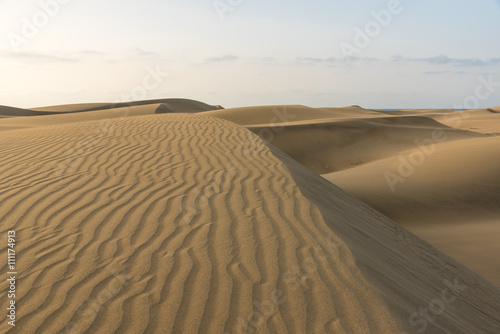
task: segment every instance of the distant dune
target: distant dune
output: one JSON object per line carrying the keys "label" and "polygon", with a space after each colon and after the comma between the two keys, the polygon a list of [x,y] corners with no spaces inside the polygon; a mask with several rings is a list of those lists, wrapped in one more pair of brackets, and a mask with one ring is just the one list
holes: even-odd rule
{"label": "distant dune", "polygon": [[73,112],[90,111],[111,109],[131,107],[141,106],[155,104],[163,104],[163,108],[169,108],[171,113],[175,110],[176,113],[193,113],[211,110],[221,109],[223,107],[217,106],[212,106],[202,102],[188,99],[171,98],[167,99],[161,99],[126,102],[104,103],[75,104],[43,107],[37,108],[32,108],[32,110],[48,112]]}
{"label": "distant dune", "polygon": [[[500,286],[493,283],[500,274],[497,264],[498,199],[499,142],[491,122],[497,115],[486,110],[472,111],[469,119],[452,111],[411,111],[394,115],[358,107],[314,109],[302,106],[272,106],[226,109],[191,100],[169,99],[116,106],[90,104],[39,108],[34,111],[65,114],[18,116],[0,119],[1,235],[17,230],[17,315],[15,331],[4,321],[0,323],[1,333],[397,333],[497,333],[500,326]],[[432,154],[392,192],[385,181],[385,172],[399,173],[398,159],[420,149],[415,140],[426,143]],[[445,114],[457,115],[464,120],[458,127]],[[447,255],[411,233],[407,228],[445,251]],[[0,305],[8,304],[7,294],[0,294]],[[0,289],[7,292],[9,282],[2,280]],[[463,238],[462,248],[453,238]],[[440,140],[429,145],[428,138]],[[8,273],[5,261],[1,270]]]}
{"label": "distant dune", "polygon": [[[0,131],[33,127],[44,125],[62,124],[70,122],[74,122],[94,120],[98,120],[123,117],[164,113],[194,113],[220,109],[220,106],[213,106],[197,101],[186,99],[160,99],[156,100],[152,100],[110,104],[106,103],[76,104],[27,109],[22,109],[7,107],[0,107],[0,118],[5,117],[11,117],[7,120],[4,119],[0,125]],[[39,116],[35,118],[24,117],[20,118],[13,116]]]}
{"label": "distant dune", "polygon": [[137,107],[155,105],[158,113],[194,113],[213,110],[222,109],[222,106],[212,106],[199,101],[184,99],[177,99],[171,98],[169,99],[160,99],[128,102],[112,103],[98,103],[76,104],[52,106],[27,109],[17,108],[5,106],[0,106],[0,118],[23,116],[38,116],[55,115],[104,110],[114,110],[137,109]]}
{"label": "distant dune", "polygon": [[5,106],[0,106],[0,118],[14,117],[23,116],[32,116],[47,115],[51,115],[55,113],[53,113],[41,111],[36,111],[27,109],[17,108]]}
{"label": "distant dune", "polygon": [[317,173],[322,174],[343,170],[372,161],[396,154],[402,151],[415,147],[415,139],[422,142],[432,136],[432,132],[436,129],[442,130],[449,140],[483,137],[480,134],[452,129],[437,122],[430,118],[418,116],[403,117],[356,118],[350,119],[342,118],[311,122],[304,121],[283,125],[259,126],[248,126],[249,129],[258,134],[270,134],[272,144]]}

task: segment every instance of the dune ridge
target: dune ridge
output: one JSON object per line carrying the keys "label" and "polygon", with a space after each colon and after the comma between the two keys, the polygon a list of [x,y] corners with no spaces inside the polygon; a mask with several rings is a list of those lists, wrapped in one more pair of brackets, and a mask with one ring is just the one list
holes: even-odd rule
{"label": "dune ridge", "polygon": [[30,110],[49,113],[66,112],[64,113],[73,112],[81,112],[121,108],[134,107],[155,104],[163,104],[164,108],[168,108],[178,113],[193,113],[220,109],[223,107],[210,105],[203,102],[189,99],[177,98],[168,98],[164,99],[158,99],[124,102],[102,103],[73,104],[31,108]]}

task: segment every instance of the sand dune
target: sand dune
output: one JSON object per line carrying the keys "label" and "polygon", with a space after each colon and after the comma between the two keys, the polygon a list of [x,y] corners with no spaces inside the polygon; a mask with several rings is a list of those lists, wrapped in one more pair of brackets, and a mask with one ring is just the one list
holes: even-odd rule
{"label": "sand dune", "polygon": [[[302,164],[341,187],[475,270],[500,285],[500,267],[497,260],[500,255],[499,230],[500,185],[496,180],[500,166],[497,162],[499,142],[493,137],[500,134],[499,108],[468,110],[425,109],[392,111],[368,110],[356,106],[344,108],[300,108],[296,106],[269,107],[228,109],[209,113],[244,125]],[[386,172],[393,173],[398,191],[393,193],[386,180]],[[396,182],[400,168],[410,169],[411,178]],[[403,166],[400,157],[419,158],[423,152],[423,158],[407,167]],[[413,167],[418,167],[413,175]]]}
{"label": "sand dune", "polygon": [[238,124],[247,126],[252,125],[264,125],[277,124],[286,122],[325,119],[338,117],[338,113],[332,110],[324,109],[317,109],[299,105],[291,105],[287,106],[262,106],[250,107],[232,108],[220,110],[209,111],[204,114],[212,116],[222,119],[228,120]]}
{"label": "sand dune", "polygon": [[[358,107],[316,109],[300,106],[275,106],[209,110],[215,107],[184,100],[161,101],[117,108],[93,105],[49,107],[62,115],[15,117],[0,120],[0,177],[1,233],[15,229],[18,235],[18,315],[15,331],[5,322],[0,323],[0,332],[25,333],[309,333],[496,333],[500,325],[500,288],[412,234],[366,204],[345,193],[327,179],[406,226],[454,256],[483,275],[494,281],[498,224],[498,139],[484,128],[481,132],[458,130],[439,122],[445,111],[414,111],[394,115]],[[403,183],[397,185],[396,197],[380,179],[380,172],[398,169],[397,156],[413,153],[416,141],[435,137],[436,131],[447,140],[435,144],[435,152]],[[450,236],[468,241],[467,248],[450,242]],[[498,116],[484,109],[473,114]],[[0,296],[2,306],[8,301],[5,294]],[[2,281],[0,288],[6,291],[8,282]],[[196,111],[194,115],[172,113]],[[338,171],[320,177],[327,170]]]}
{"label": "sand dune", "polygon": [[[372,285],[380,292],[387,304],[391,314],[399,325],[400,334],[415,333],[496,333],[500,325],[500,312],[497,307],[500,289],[461,264],[445,255],[408,231],[358,200],[348,195],[331,183],[309,171],[305,166],[298,164],[279,150],[273,148],[272,152],[286,164],[303,195],[319,208],[327,224],[334,233],[349,246],[356,260],[356,265]],[[455,286],[454,293],[458,291],[457,300],[447,304],[445,295],[452,285]],[[437,316],[431,310],[438,304],[445,304],[443,313],[439,312]],[[460,285],[463,289],[456,289]]]}
{"label": "sand dune", "polygon": [[500,255],[500,225],[498,221],[500,214],[500,183],[498,176],[500,169],[500,137],[489,137],[446,142],[427,147],[429,154],[419,148],[348,170],[325,175],[326,178],[379,211],[403,225],[485,276],[500,285],[500,265],[497,260]]}
{"label": "sand dune", "polygon": [[[318,209],[302,196],[286,168],[254,135],[244,129],[210,117],[179,115],[154,115],[117,119],[108,123],[88,122],[3,132],[0,140],[10,148],[2,153],[2,203],[7,210],[2,211],[2,227],[17,230],[20,243],[18,302],[23,311],[15,329],[25,333],[87,331],[96,333],[131,332],[194,333],[201,329],[210,333],[241,332],[240,328],[255,324],[259,331],[300,333],[340,330],[350,333],[395,332],[396,326],[379,295],[361,275],[347,246],[327,228]],[[270,308],[269,315],[260,323],[254,301]],[[303,278],[304,261],[315,268]],[[93,302],[101,306],[99,312],[93,312]],[[252,159],[248,160],[244,152],[252,152]],[[81,146],[81,151],[67,148]],[[301,267],[301,276],[294,271]],[[2,332],[8,325],[2,322]]]}
{"label": "sand dune", "polygon": [[53,113],[41,111],[36,111],[28,109],[17,108],[5,106],[0,106],[0,118],[5,118],[21,116],[34,116],[47,115],[51,115],[55,113]]}
{"label": "sand dune", "polygon": [[[342,187],[350,186],[349,191],[368,202],[368,197],[372,198],[371,206],[397,220],[403,220],[409,223],[419,224],[424,221],[437,222],[445,218],[442,214],[451,215],[452,221],[466,221],[484,219],[488,220],[497,217],[500,212],[500,208],[496,205],[500,199],[500,182],[496,176],[500,168],[500,136],[489,138],[480,138],[441,143],[426,147],[406,151],[399,155],[383,159],[361,166],[343,171],[324,175]],[[378,196],[368,195],[371,190],[377,192]],[[366,191],[366,199],[361,193]],[[464,202],[457,206],[457,201]],[[448,212],[450,207],[455,212]],[[468,159],[461,159],[464,155]],[[450,163],[454,161],[461,163]]]}
{"label": "sand dune", "polygon": [[209,105],[199,101],[187,99],[173,98],[169,98],[167,99],[159,99],[127,102],[99,103],[76,104],[52,106],[33,108],[31,110],[46,112],[76,112],[89,111],[113,109],[150,105],[163,104],[164,112],[168,108],[170,112],[185,113],[193,113],[219,109],[223,107]]}
{"label": "sand dune", "polygon": [[0,131],[28,128],[78,122],[84,122],[94,120],[106,120],[125,117],[155,114],[162,104],[150,104],[146,105],[103,110],[69,113],[65,113],[53,115],[39,115],[35,117],[16,117],[5,119],[0,119]]}
{"label": "sand dune", "polygon": [[291,124],[264,126],[248,126],[250,130],[268,140],[275,146],[318,174],[325,174],[350,168],[396,154],[414,147],[420,143],[424,143],[433,136],[434,131],[439,130],[449,140],[481,137],[482,135],[473,132],[461,131],[448,127],[429,118],[417,116],[409,116],[407,117],[383,117],[368,119],[333,120],[326,122],[297,122],[300,124]]}
{"label": "sand dune", "polygon": [[489,134],[500,135],[500,129],[498,125],[498,117],[499,119],[498,111],[500,108],[491,108],[487,109],[482,109],[463,111],[456,111],[446,116],[440,115],[436,115],[435,119],[445,124],[458,128]]}
{"label": "sand dune", "polygon": [[[61,124],[61,120],[66,120],[71,121],[72,118],[67,118],[63,116],[73,113],[109,110],[113,113],[99,113],[95,115],[104,115],[101,117],[109,117],[109,115],[121,115],[126,116],[143,114],[140,110],[148,110],[155,107],[156,113],[195,113],[213,110],[224,109],[220,106],[214,106],[198,101],[187,99],[169,98],[171,99],[162,99],[113,103],[90,103],[63,105],[26,109],[4,106],[0,106],[0,118],[11,118],[23,116],[47,116],[62,115],[53,122]],[[20,121],[13,121],[5,127],[22,128],[11,124],[16,124]],[[44,126],[52,121],[40,120]],[[35,124],[38,121],[32,120],[28,123]],[[91,117],[91,119],[100,119],[97,117]],[[81,119],[87,118],[84,115]],[[149,115],[149,112],[144,113]]]}
{"label": "sand dune", "polygon": [[215,110],[223,107],[217,106],[211,106],[199,101],[184,99],[161,99],[157,100],[139,101],[125,103],[107,104],[102,103],[65,105],[39,108],[28,110],[6,107],[0,107],[0,115],[31,116],[37,116],[36,118],[24,117],[14,117],[7,119],[0,120],[0,131],[68,123],[95,120],[100,120],[132,116],[168,113],[195,113],[210,110]]}

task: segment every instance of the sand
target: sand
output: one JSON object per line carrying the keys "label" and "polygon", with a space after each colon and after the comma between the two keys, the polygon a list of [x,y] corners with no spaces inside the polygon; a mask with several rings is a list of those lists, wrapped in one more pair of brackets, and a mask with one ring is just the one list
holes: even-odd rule
{"label": "sand", "polygon": [[490,137],[445,142],[428,147],[431,153],[427,155],[420,148],[411,150],[354,168],[326,175],[325,177],[379,211],[408,228],[496,283],[500,285],[500,264],[498,260],[500,253],[500,223],[500,182],[498,176],[500,165],[500,137]]}
{"label": "sand", "polygon": [[[299,162],[358,198],[500,286],[500,245],[499,241],[500,186],[497,175],[499,170],[500,108],[493,108],[462,111],[446,110],[411,110],[391,111],[369,110],[354,106],[342,108],[313,108],[293,106],[269,106],[254,108],[259,117],[254,118],[251,107],[244,109],[240,108],[210,111],[208,114],[237,122],[244,125]],[[330,117],[326,117],[325,112],[330,113]]]}
{"label": "sand", "polygon": [[[313,109],[301,106],[222,109],[183,99],[172,104],[157,100],[113,108],[106,104],[51,107],[42,112],[60,112],[65,114],[23,116],[0,119],[1,236],[10,230],[17,230],[16,327],[0,322],[0,332],[19,333],[477,333],[496,333],[500,325],[500,287],[447,255],[402,227],[420,226],[422,235],[435,245],[448,238],[446,226],[464,226],[477,232],[468,242],[480,244],[497,224],[492,179],[497,165],[485,163],[495,157],[497,140],[484,125],[483,131],[457,130],[438,121],[442,114],[431,117],[409,112],[406,116],[386,114],[357,107]],[[397,218],[391,210],[369,207],[370,199],[385,194],[376,177],[370,178],[369,195],[354,192],[356,180],[340,175],[367,168],[377,176],[375,165],[411,149],[411,138],[424,138],[438,128],[450,139],[439,144],[435,156],[444,160],[429,161],[427,176],[415,174],[415,182],[423,192],[409,180],[401,186],[401,195],[414,193],[430,203],[432,198],[459,192],[451,201],[458,207],[469,201],[472,210],[472,222],[459,212],[445,224],[424,219]],[[465,147],[474,172],[468,182],[455,182],[438,194],[428,193],[441,178],[432,171],[452,158],[464,157],[450,148]],[[451,245],[447,253],[461,252],[473,259],[482,256],[484,270],[495,272],[487,255]],[[484,187],[464,198],[474,181],[481,181]],[[446,217],[438,202],[430,212]],[[0,294],[0,305],[8,305],[8,294]],[[452,180],[462,169],[446,171]],[[339,159],[339,149],[353,154]],[[9,289],[5,280],[0,283],[3,292]],[[402,206],[410,203],[392,203],[390,208]],[[0,249],[5,255],[8,247],[2,242]],[[4,262],[1,271],[8,271]]]}

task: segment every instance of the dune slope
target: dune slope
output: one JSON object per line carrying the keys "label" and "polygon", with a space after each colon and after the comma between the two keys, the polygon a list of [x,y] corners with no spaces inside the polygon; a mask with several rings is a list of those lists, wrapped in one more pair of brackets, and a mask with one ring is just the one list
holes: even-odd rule
{"label": "dune slope", "polygon": [[341,190],[333,184],[315,174],[280,151],[274,148],[273,153],[285,163],[303,195],[319,208],[327,224],[336,235],[349,246],[356,260],[356,264],[366,278],[384,297],[392,315],[402,330],[397,334],[418,333],[497,333],[500,326],[500,311],[496,305],[500,299],[500,288],[433,247],[407,230]]}
{"label": "dune slope", "polygon": [[[18,241],[18,318],[15,330],[24,333],[91,333],[244,333],[247,329],[262,333],[396,333],[397,328],[380,295],[361,274],[349,248],[326,225],[318,208],[303,196],[283,163],[252,133],[233,124],[210,117],[183,115],[152,115],[115,119],[104,122],[82,122],[1,133],[1,227],[2,236],[8,230],[16,230]],[[9,332],[7,322],[1,322],[0,331]],[[5,290],[8,282],[2,281],[0,287]],[[7,298],[5,294],[0,297],[3,306]]]}
{"label": "dune slope", "polygon": [[500,265],[498,261],[500,254],[500,225],[498,219],[500,215],[500,182],[498,176],[500,169],[500,137],[487,137],[446,142],[406,151],[398,155],[393,156],[348,170],[324,175],[324,177],[433,244],[496,283],[500,285]]}
{"label": "dune slope", "polygon": [[247,126],[248,129],[261,136],[302,164],[319,174],[324,174],[347,169],[390,156],[417,146],[422,145],[432,137],[436,130],[449,141],[458,139],[484,137],[484,135],[476,133],[454,129],[426,117],[409,116],[407,117],[392,117],[349,119],[337,119],[326,122],[298,122],[294,124],[289,124],[265,126]]}
{"label": "dune slope", "polygon": [[386,215],[500,286],[500,268],[498,260],[500,256],[500,225],[498,219],[500,215],[500,186],[497,175],[499,170],[498,157],[500,127],[499,108],[468,110],[396,110],[392,111],[368,110],[356,106],[343,108],[310,108],[295,106],[273,106],[275,107],[241,108],[207,112],[212,115],[239,122],[299,162]]}

